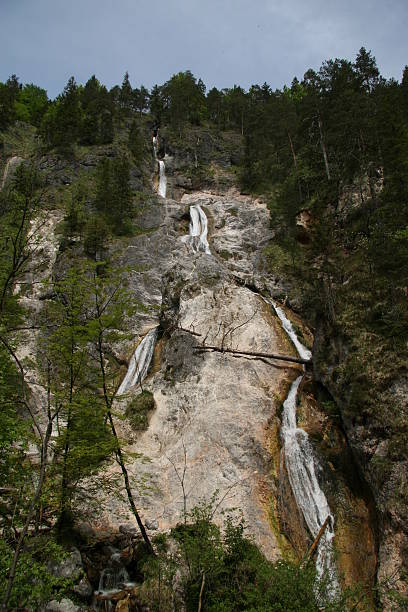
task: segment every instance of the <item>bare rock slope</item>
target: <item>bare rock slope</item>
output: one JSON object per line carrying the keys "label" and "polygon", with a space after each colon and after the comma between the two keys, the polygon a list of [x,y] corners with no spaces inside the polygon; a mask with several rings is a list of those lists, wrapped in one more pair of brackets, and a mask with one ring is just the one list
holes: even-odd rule
{"label": "bare rock slope", "polygon": [[[130,441],[128,451],[144,454],[149,462],[136,461],[129,467],[134,482],[145,482],[148,488],[139,487],[139,506],[148,526],[166,530],[182,520],[184,508],[190,509],[202,498],[209,500],[216,493],[219,506],[213,518],[220,520],[220,509],[241,508],[252,535],[268,557],[276,559],[279,555],[276,539],[269,522],[267,493],[269,486],[271,460],[266,433],[268,422],[275,414],[276,404],[275,397],[286,379],[293,376],[292,368],[224,353],[198,351],[201,342],[247,351],[286,353],[292,350],[270,310],[254,291],[244,285],[256,282],[259,255],[270,234],[266,206],[233,192],[223,196],[206,193],[197,193],[184,197],[180,203],[164,201],[160,229],[147,240],[137,240],[127,248],[129,257],[148,266],[148,275],[139,273],[139,283],[133,280],[136,298],[158,304],[161,300],[161,326],[165,333],[161,345],[161,365],[143,384],[152,391],[156,407],[146,431],[137,440],[126,422],[120,422],[121,434]],[[186,232],[189,205],[201,204],[209,219],[211,255],[194,251],[180,239]],[[116,526],[130,520],[126,504],[111,499],[105,502],[103,522]],[[134,325],[142,332],[155,323],[153,319],[139,318]],[[129,395],[140,393],[135,387]]]}

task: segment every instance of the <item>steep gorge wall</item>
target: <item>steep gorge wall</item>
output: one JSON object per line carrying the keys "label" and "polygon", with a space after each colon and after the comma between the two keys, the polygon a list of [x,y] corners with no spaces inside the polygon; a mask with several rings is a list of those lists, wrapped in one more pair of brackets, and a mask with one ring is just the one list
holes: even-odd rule
{"label": "steep gorge wall", "polygon": [[[134,339],[114,347],[115,354],[130,358],[138,339],[159,322],[163,336],[156,351],[154,368],[143,386],[154,394],[155,408],[146,431],[136,435],[127,420],[118,420],[118,427],[129,451],[143,454],[149,461],[135,461],[130,468],[133,485],[139,490],[138,502],[151,533],[168,529],[183,518],[184,500],[189,509],[201,498],[209,499],[217,491],[221,509],[241,508],[247,521],[249,530],[268,558],[277,559],[282,553],[281,530],[286,522],[285,530],[301,557],[311,542],[300,513],[296,513],[279,449],[279,409],[290,381],[297,375],[298,369],[275,361],[269,363],[220,353],[200,353],[195,350],[204,337],[209,343],[220,344],[226,333],[228,346],[240,350],[295,354],[277,320],[255,292],[260,291],[277,298],[284,298],[288,287],[264,269],[264,250],[274,236],[265,202],[240,195],[235,188],[229,188],[230,174],[222,165],[217,171],[222,181],[212,180],[207,191],[192,191],[192,182],[187,189],[179,181],[179,169],[170,165],[169,188],[179,200],[151,198],[138,213],[137,222],[140,234],[125,240],[115,239],[109,248],[122,265],[130,267],[129,284],[135,301],[148,307],[135,314],[130,321]],[[200,203],[208,218],[211,255],[196,253],[180,239],[188,233],[189,206]],[[103,511],[97,520],[90,516],[93,525],[115,529],[120,525],[132,523],[125,500],[100,495]],[[64,163],[58,181],[74,180],[76,170]],[[49,159],[42,159],[43,168],[52,176],[53,169]],[[185,501],[179,478],[185,467]],[[118,411],[125,411],[126,399],[117,402]],[[92,152],[87,158],[92,167],[98,163]],[[56,269],[63,264],[66,254],[59,254]],[[185,167],[195,166],[194,157],[185,161]],[[388,559],[386,549],[381,564],[386,567]],[[284,514],[284,509],[291,507],[294,513]],[[135,387],[129,397],[140,393]],[[270,499],[280,498],[279,506]],[[190,334],[177,327],[195,332]]]}
{"label": "steep gorge wall", "polygon": [[[408,468],[407,462],[397,455],[391,460],[389,454],[392,442],[393,421],[401,410],[406,413],[406,400],[408,396],[407,379],[396,370],[390,381],[385,377],[386,368],[382,371],[378,356],[371,356],[377,362],[378,376],[384,378],[381,385],[373,385],[356,398],[355,391],[345,370],[352,359],[355,349],[353,339],[340,336],[321,323],[316,330],[314,349],[314,368],[315,376],[329,391],[340,411],[342,423],[359,472],[368,486],[373,499],[378,543],[378,564],[377,581],[383,584],[390,584],[404,595],[408,593],[406,578],[408,540],[406,507],[404,503],[406,475]],[[379,408],[383,406],[387,413],[388,426],[371,408],[373,402]],[[364,383],[364,371],[354,371],[353,378]],[[356,401],[359,402],[360,412],[356,413]],[[376,367],[373,362],[370,367]]]}
{"label": "steep gorge wall", "polygon": [[[168,200],[162,204],[163,219],[159,230],[147,238],[133,240],[123,257],[128,265],[136,261],[148,268],[147,272],[136,273],[132,285],[135,297],[148,303],[160,298],[159,279],[163,298],[160,319],[162,330],[167,336],[163,341],[160,369],[145,381],[144,388],[152,391],[156,406],[147,431],[130,446],[130,450],[146,455],[151,461],[146,465],[135,463],[131,470],[135,479],[146,476],[154,491],[139,500],[148,523],[163,529],[173,526],[182,518],[183,496],[176,470],[182,473],[186,448],[186,488],[188,509],[202,498],[210,499],[217,489],[223,502],[220,508],[241,508],[253,534],[267,556],[274,558],[279,554],[275,537],[269,525],[268,500],[261,492],[267,491],[271,461],[266,436],[267,424],[277,410],[275,396],[290,374],[292,368],[217,353],[201,354],[194,350],[205,337],[208,344],[220,344],[226,334],[226,346],[249,351],[287,352],[291,350],[275,319],[259,297],[235,281],[252,281],[255,274],[255,244],[267,239],[267,210],[259,204],[252,207],[249,199],[236,195],[217,196],[197,192],[178,203]],[[219,244],[225,246],[228,242],[231,258],[226,261],[220,256],[194,252],[181,239],[187,228],[183,222],[190,205],[199,202],[209,217],[221,226],[217,231]],[[123,522],[124,508],[106,500],[105,519],[116,524]],[[145,329],[155,321],[144,317],[134,321],[135,327]],[[132,437],[127,425],[121,424],[122,435],[128,439]],[[250,239],[243,234],[249,220]],[[200,337],[176,329],[190,330]]]}
{"label": "steep gorge wall", "polygon": [[[263,250],[270,240],[269,214],[264,203],[241,195],[233,190],[223,196],[204,191],[187,194],[178,202],[167,199],[157,211],[162,217],[159,230],[146,237],[133,240],[124,256],[125,263],[143,262],[149,271],[136,274],[133,289],[138,299],[148,300],[154,294],[157,305],[162,300],[160,318],[135,321],[135,327],[145,331],[159,321],[164,335],[159,345],[160,358],[143,386],[153,393],[156,406],[146,432],[136,436],[125,422],[120,425],[122,436],[130,441],[129,450],[147,455],[151,461],[145,464],[135,463],[131,468],[133,477],[150,483],[152,490],[141,495],[138,500],[149,527],[166,530],[183,518],[184,501],[189,509],[202,497],[209,499],[217,490],[222,501],[220,508],[242,508],[249,530],[268,558],[278,558],[286,548],[279,530],[284,529],[301,557],[312,542],[291,494],[282,459],[273,449],[279,448],[279,408],[289,384],[299,370],[277,362],[266,363],[217,353],[197,353],[196,349],[204,337],[209,344],[220,344],[228,329],[238,328],[228,338],[228,346],[244,350],[295,354],[276,319],[256,293],[260,290],[276,296],[284,295],[285,288],[263,270]],[[361,579],[370,589],[376,562],[370,513],[361,499],[360,530],[366,530],[365,544],[355,556],[351,543],[358,533],[343,520],[342,565],[347,585]],[[180,239],[187,233],[188,207],[199,203],[209,219],[211,255],[196,253]],[[105,511],[102,521],[113,526],[123,524],[127,509],[113,500],[104,500]],[[362,496],[345,483],[349,512],[357,511],[356,497]],[[179,478],[185,469],[185,500]],[[361,559],[365,559],[366,571],[361,573]],[[191,334],[176,329],[192,330]],[[342,438],[343,450],[348,446]]]}

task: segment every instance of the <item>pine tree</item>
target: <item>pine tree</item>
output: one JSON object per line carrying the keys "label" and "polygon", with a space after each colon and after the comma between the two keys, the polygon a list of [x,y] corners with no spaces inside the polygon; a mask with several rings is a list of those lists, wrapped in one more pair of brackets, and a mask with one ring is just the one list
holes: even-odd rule
{"label": "pine tree", "polygon": [[130,132],[129,130],[128,146],[133,156],[134,162],[138,163],[142,162],[146,149],[144,140],[138,123],[135,119],[131,125]]}
{"label": "pine tree", "polygon": [[0,129],[6,129],[16,118],[16,108],[15,104],[18,99],[22,87],[19,82],[17,77],[14,73],[6,82],[6,84],[0,83]]}
{"label": "pine tree", "polygon": [[129,74],[127,71],[124,76],[122,84],[119,95],[119,103],[122,109],[123,114],[127,114],[131,111],[132,105],[133,93],[129,78]]}
{"label": "pine tree", "polygon": [[137,87],[133,91],[133,106],[139,113],[141,117],[143,113],[148,107],[149,105],[149,93],[147,89],[142,85],[139,90]]}
{"label": "pine tree", "polygon": [[81,140],[84,145],[92,145],[99,142],[100,123],[99,100],[101,86],[94,74],[86,83],[80,94],[81,106],[83,111],[83,115],[81,125]]}
{"label": "pine tree", "polygon": [[89,359],[89,342],[92,337],[91,324],[92,295],[87,280],[90,266],[81,264],[73,265],[63,277],[53,284],[52,289],[55,298],[46,310],[44,316],[47,329],[56,330],[44,335],[41,350],[42,360],[51,365],[49,372],[52,396],[56,405],[60,406],[59,415],[61,419],[58,438],[55,442],[52,485],[58,508],[58,528],[60,535],[71,526],[73,500],[82,479],[100,468],[100,464],[113,450],[112,439],[106,424],[105,411],[96,391],[95,373],[92,369]]}
{"label": "pine tree", "polygon": [[108,214],[111,209],[113,199],[112,176],[112,164],[110,160],[105,157],[98,166],[97,171],[97,186],[95,202],[97,210],[106,215]]}
{"label": "pine tree", "polygon": [[130,218],[133,211],[132,190],[130,184],[130,166],[127,156],[123,156],[112,161],[112,192],[113,196],[109,215],[113,222],[115,231],[120,234],[130,232]]}
{"label": "pine tree", "polygon": [[62,94],[57,101],[55,116],[50,126],[51,145],[58,147],[63,151],[70,152],[79,139],[82,119],[82,114],[80,104],[80,98],[78,88],[74,78],[71,76]]}

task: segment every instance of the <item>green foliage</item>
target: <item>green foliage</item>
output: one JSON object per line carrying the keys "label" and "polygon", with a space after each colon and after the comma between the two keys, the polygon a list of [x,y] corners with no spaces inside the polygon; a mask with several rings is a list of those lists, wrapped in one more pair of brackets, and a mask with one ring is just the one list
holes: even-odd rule
{"label": "green foliage", "polygon": [[312,563],[302,567],[286,561],[269,562],[250,539],[245,538],[245,525],[242,519],[227,515],[222,531],[213,523],[214,503],[208,504],[203,502],[192,510],[186,523],[179,525],[171,531],[171,536],[178,544],[178,552],[175,557],[171,555],[167,543],[157,548],[158,557],[145,565],[147,584],[143,587],[149,592],[151,609],[157,610],[166,600],[165,611],[178,603],[168,601],[176,569],[180,570],[181,560],[182,598],[188,611],[197,611],[201,591],[201,602],[203,611],[277,611],[291,610],[301,612],[322,610],[345,610],[346,606],[340,601],[328,601],[322,584],[317,595],[315,570]]}
{"label": "green foliage", "polygon": [[[48,134],[51,146],[57,147],[66,152],[71,152],[73,145],[77,143],[80,134],[81,122],[81,112],[79,90],[74,78],[71,76],[62,94],[57,100],[55,114],[49,114],[50,122]],[[44,119],[48,120],[47,119],[48,112]]]}
{"label": "green foliage", "polygon": [[100,163],[97,172],[97,191],[95,201],[95,205],[98,211],[103,214],[105,220],[112,228],[114,233],[120,235],[130,234],[132,231],[131,220],[131,216],[133,212],[133,194],[130,185],[130,166],[126,155],[113,160],[105,159]]}
{"label": "green foliage", "polygon": [[5,327],[13,321],[15,325],[18,321],[18,314],[21,309],[13,292],[14,283],[22,276],[32,253],[36,247],[36,238],[35,233],[30,232],[30,224],[34,215],[39,209],[42,203],[36,191],[40,185],[40,180],[35,168],[31,165],[21,164],[17,169],[11,187],[6,191],[0,192],[0,246],[0,324]]}
{"label": "green foliage", "polygon": [[147,429],[148,425],[148,419],[149,413],[153,410],[155,406],[153,394],[147,390],[143,390],[140,394],[133,398],[127,405],[125,414],[130,422],[133,429],[137,431],[142,431]]}
{"label": "green foliage", "polygon": [[144,111],[148,109],[149,103],[149,93],[147,89],[142,85],[140,89],[134,89],[132,93],[133,101],[133,105],[134,109],[138,111],[140,116],[142,115]]}
{"label": "green foliage", "polygon": [[49,105],[41,121],[40,131],[48,147],[57,147],[62,153],[71,154],[76,144],[80,143],[86,145],[104,144],[112,142],[114,133],[114,120],[115,110],[114,99],[104,86],[102,86],[93,74],[84,87],[78,87],[73,76],[70,78],[62,94],[53,102]]}
{"label": "green foliage", "polygon": [[142,162],[146,153],[146,145],[138,123],[135,119],[132,123],[129,134],[128,143],[128,147],[131,152],[133,156],[134,161],[139,164]]}
{"label": "green foliage", "polygon": [[268,270],[272,271],[275,275],[282,274],[289,270],[292,262],[290,255],[287,250],[283,248],[278,244],[274,243],[265,248],[264,252],[264,256],[267,262]]}
{"label": "green foliage", "polygon": [[205,86],[201,79],[197,80],[190,71],[176,73],[165,84],[160,87],[156,86],[152,91],[150,103],[151,112],[155,115],[158,122],[164,121],[176,131],[180,131],[187,121],[197,126],[206,115],[205,92]]}
{"label": "green foliage", "polygon": [[73,191],[69,202],[66,211],[62,226],[62,231],[64,244],[82,236],[83,230],[86,222],[85,207],[87,196],[87,187],[85,183],[79,182]]}
{"label": "green foliage", "polygon": [[115,113],[114,102],[112,97],[108,92],[105,86],[101,85],[94,74],[87,82],[80,92],[80,97],[82,113],[81,121],[80,140],[82,144],[87,145],[104,144],[112,142],[113,138],[113,121]]}
{"label": "green foliage", "polygon": [[90,264],[77,264],[67,271],[62,278],[53,283],[54,300],[44,311],[47,329],[54,330],[45,334],[41,349],[42,362],[61,421],[54,451],[52,488],[59,491],[57,498],[61,526],[70,514],[72,500],[79,483],[82,479],[100,469],[101,463],[115,450],[115,444],[106,420],[106,412],[102,397],[96,393],[98,382],[97,359],[95,364],[89,359],[90,345],[96,334],[92,318],[94,295],[92,280],[94,271]]}
{"label": "green foliage", "polygon": [[129,75],[127,71],[124,76],[122,84],[119,95],[119,103],[121,107],[124,114],[126,114],[130,111],[132,103],[132,88],[129,79]]}
{"label": "green foliage", "polygon": [[[31,470],[25,459],[24,453],[29,437],[29,428],[20,411],[21,403],[21,391],[18,373],[9,353],[4,346],[0,344],[0,481],[3,486],[18,487],[22,487]],[[7,514],[7,503],[3,508],[3,502],[0,502],[0,515]]]}
{"label": "green foliage", "polygon": [[16,75],[12,75],[5,83],[0,83],[0,130],[6,129],[16,118],[16,104],[21,90],[21,86]]}
{"label": "green foliage", "polygon": [[84,228],[83,245],[85,254],[87,255],[96,261],[103,258],[102,256],[107,245],[107,240],[109,240],[110,234],[110,229],[104,217],[99,214],[92,214],[89,215]]}
{"label": "green foliage", "polygon": [[[403,289],[408,283],[407,237],[405,229],[408,225],[406,198],[408,187],[408,124],[404,100],[404,85],[381,79],[373,56],[362,47],[354,63],[339,59],[324,61],[319,71],[307,70],[302,82],[294,81],[291,87],[273,93],[270,89],[250,88],[252,102],[248,110],[244,165],[241,175],[242,186],[246,191],[274,192],[274,225],[280,225],[274,244],[266,251],[266,263],[272,273],[278,269],[297,278],[303,293],[303,301],[314,315],[321,316],[336,326],[352,313],[356,323],[403,346],[407,338],[408,311]],[[297,214],[304,209],[310,218],[310,227],[299,230]],[[349,192],[354,194],[354,205],[344,203]]]}
{"label": "green foliage", "polygon": [[35,236],[30,233],[33,216],[40,204],[36,191],[39,181],[38,176],[31,165],[21,165],[17,170],[11,186],[0,194],[0,480],[7,493],[0,498],[0,517],[4,536],[15,526],[20,524],[25,511],[24,506],[31,496],[32,484],[36,469],[28,460],[25,454],[29,443],[34,440],[30,422],[25,418],[28,394],[16,356],[16,335],[12,330],[22,325],[23,313],[14,290],[15,285],[21,278],[36,246]]}
{"label": "green foliage", "polygon": [[38,127],[47,109],[49,103],[46,90],[43,89],[33,84],[24,85],[16,102],[15,101],[16,120],[24,121]]}
{"label": "green foliage", "polygon": [[[49,571],[47,567],[50,559],[61,559],[65,556],[63,549],[50,539],[46,542],[33,538],[28,543],[19,561],[13,590],[9,603],[9,609],[39,609],[41,605],[47,602],[54,597],[59,598],[69,593],[73,585],[71,581],[65,578],[56,578]],[[2,599],[6,589],[9,569],[13,553],[12,549],[3,539],[0,543],[0,598]]]}

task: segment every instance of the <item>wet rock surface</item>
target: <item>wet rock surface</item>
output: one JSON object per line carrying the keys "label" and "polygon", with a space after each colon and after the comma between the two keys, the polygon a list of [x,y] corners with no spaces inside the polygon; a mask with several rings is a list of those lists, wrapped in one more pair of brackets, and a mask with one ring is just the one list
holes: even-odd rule
{"label": "wet rock surface", "polygon": [[[405,577],[407,563],[403,553],[408,547],[408,538],[406,518],[406,506],[399,503],[398,493],[404,485],[407,466],[406,461],[394,460],[386,480],[381,474],[381,466],[387,466],[386,456],[389,434],[386,427],[378,427],[378,423],[363,410],[369,399],[362,398],[362,407],[357,417],[353,411],[351,390],[337,370],[340,363],[347,363],[348,358],[352,353],[353,339],[340,335],[328,334],[326,329],[319,324],[316,331],[314,347],[314,371],[316,380],[321,382],[330,393],[336,405],[341,408],[342,424],[360,476],[367,487],[373,500],[372,519],[374,534],[368,537],[374,539],[373,545],[377,556],[376,574],[377,581],[387,584],[389,577],[393,575],[393,586],[403,594],[408,595]],[[392,404],[395,409],[406,411],[408,393],[407,382],[404,377],[394,380],[391,389],[383,385],[375,399],[378,404],[386,406]],[[382,602],[385,608],[392,606],[391,602],[385,598]]]}
{"label": "wet rock surface", "polygon": [[[285,344],[277,322],[257,295],[244,285],[258,279],[259,249],[270,237],[268,214],[265,206],[233,193],[223,196],[202,193],[185,196],[180,203],[168,199],[150,211],[160,225],[155,233],[131,239],[122,260],[132,267],[145,266],[145,271],[131,272],[131,285],[136,299],[151,305],[161,306],[160,317],[143,314],[135,317],[134,326],[140,335],[159,319],[164,334],[160,369],[146,379],[142,386],[153,393],[156,409],[151,417],[148,429],[127,449],[133,452],[141,453],[149,459],[148,463],[137,462],[129,467],[133,481],[146,481],[149,490],[139,493],[138,502],[149,530],[167,530],[183,518],[184,504],[189,510],[203,498],[209,500],[217,491],[221,509],[241,508],[251,533],[268,557],[276,559],[280,555],[276,539],[270,527],[265,492],[270,478],[270,457],[265,435],[267,421],[275,413],[274,392],[290,369],[276,363],[271,364],[226,354],[196,351],[200,342],[249,351],[284,352]],[[188,207],[199,203],[206,212],[210,225],[209,231],[211,254],[196,253],[180,239],[187,233]],[[122,529],[125,517],[132,523],[126,504],[122,506],[113,500],[104,500],[104,521]],[[231,263],[218,255],[217,249],[227,248],[236,257]],[[125,421],[118,424],[123,438],[134,439]],[[185,466],[185,500],[177,473]],[[219,511],[214,519],[221,521]],[[129,396],[140,390],[132,389]],[[244,235],[249,226],[250,235]]]}
{"label": "wet rock surface", "polygon": [[11,156],[7,161],[5,165],[0,185],[0,189],[4,188],[9,184],[13,177],[16,171],[20,164],[24,162],[24,159],[18,156]]}

